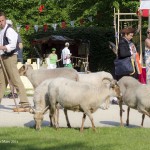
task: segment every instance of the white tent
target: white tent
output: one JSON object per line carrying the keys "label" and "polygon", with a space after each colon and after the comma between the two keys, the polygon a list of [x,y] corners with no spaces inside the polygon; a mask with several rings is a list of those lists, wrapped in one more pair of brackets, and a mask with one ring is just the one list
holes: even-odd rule
{"label": "white tent", "polygon": [[150,0],[141,0],[140,7],[140,9],[150,9]]}
{"label": "white tent", "polygon": [[148,21],[148,26],[150,29],[150,0],[141,0],[140,5],[140,10],[148,9],[149,10]]}

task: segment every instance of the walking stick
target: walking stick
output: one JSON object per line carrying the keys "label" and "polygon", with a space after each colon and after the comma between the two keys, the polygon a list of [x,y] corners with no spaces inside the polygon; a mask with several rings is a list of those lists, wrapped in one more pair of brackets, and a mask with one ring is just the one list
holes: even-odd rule
{"label": "walking stick", "polygon": [[18,112],[19,113],[18,107],[16,101],[14,94],[13,87],[13,86],[10,81],[8,77],[8,75],[5,68],[1,55],[0,56],[0,60],[2,68],[6,77],[7,81],[9,85],[13,96],[14,102]]}

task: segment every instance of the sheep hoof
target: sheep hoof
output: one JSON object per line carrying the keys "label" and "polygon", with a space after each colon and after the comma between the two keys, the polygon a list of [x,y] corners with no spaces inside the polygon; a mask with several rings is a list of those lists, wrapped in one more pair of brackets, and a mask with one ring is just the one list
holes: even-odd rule
{"label": "sheep hoof", "polygon": [[71,128],[71,125],[69,124],[66,125],[68,126],[66,127]]}

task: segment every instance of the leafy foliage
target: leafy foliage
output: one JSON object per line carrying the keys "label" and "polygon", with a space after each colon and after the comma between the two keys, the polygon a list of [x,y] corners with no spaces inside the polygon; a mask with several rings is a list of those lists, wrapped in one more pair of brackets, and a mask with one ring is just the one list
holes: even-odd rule
{"label": "leafy foliage", "polygon": [[[91,67],[93,72],[102,69],[111,70],[112,66],[112,60],[114,59],[114,55],[109,52],[108,45],[109,40],[114,41],[113,24],[113,20],[114,8],[120,9],[120,12],[136,12],[139,5],[139,0],[130,1],[130,0],[87,0],[28,0],[6,0],[1,2],[0,9],[4,11],[9,19],[13,21],[15,27],[20,23],[21,27],[20,33],[22,37],[24,45],[24,57],[25,59],[34,53],[32,50],[31,43],[32,40],[36,35],[37,39],[39,35],[36,34],[34,30],[34,25],[39,25],[40,27],[39,32],[43,32],[43,25],[45,24],[58,23],[58,28],[56,32],[52,31],[52,27],[49,27],[47,34],[51,33],[65,35],[72,38],[79,38],[86,39],[90,40],[91,44],[90,55],[90,69]],[[64,20],[67,22],[67,29],[63,30],[60,27],[60,22]],[[76,28],[68,28],[72,25],[68,24],[74,19]],[[44,8],[42,12],[39,12],[40,5],[44,5]],[[30,25],[30,29],[26,32],[25,25]],[[82,27],[79,21],[82,19],[84,20],[84,25],[83,23]],[[92,22],[87,19],[91,15],[93,20]]]}

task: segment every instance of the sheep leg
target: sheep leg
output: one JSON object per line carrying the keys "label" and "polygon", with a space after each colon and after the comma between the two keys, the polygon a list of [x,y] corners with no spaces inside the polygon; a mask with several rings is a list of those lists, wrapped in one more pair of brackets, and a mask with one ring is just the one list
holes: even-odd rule
{"label": "sheep leg", "polygon": [[129,126],[129,117],[130,107],[128,107],[127,110],[127,116],[126,125]]}
{"label": "sheep leg", "polygon": [[67,123],[68,128],[72,128],[71,127],[68,116],[67,111],[68,110],[64,108],[64,112]]}
{"label": "sheep leg", "polygon": [[120,126],[125,126],[123,125],[122,112],[123,112],[122,109],[123,111],[122,106],[123,101],[121,100],[119,100],[120,113]]}
{"label": "sheep leg", "polygon": [[54,127],[56,127],[56,115],[55,117],[56,113],[56,109],[55,105],[51,105],[50,112],[51,116],[51,120]]}
{"label": "sheep leg", "polygon": [[107,99],[106,97],[105,105],[105,109],[108,109],[109,107],[110,101],[110,97],[108,97]]}
{"label": "sheep leg", "polygon": [[82,124],[81,125],[80,132],[82,132],[84,127],[84,123],[86,118],[86,114],[84,113],[83,113]]}
{"label": "sheep leg", "polygon": [[88,116],[90,120],[92,125],[93,131],[96,131],[93,118],[91,114],[92,113],[87,112],[86,113]]}
{"label": "sheep leg", "polygon": [[144,120],[145,118],[145,114],[142,114],[142,118],[141,127],[143,127]]}
{"label": "sheep leg", "polygon": [[49,112],[50,124],[51,127],[53,127],[52,119],[52,115],[51,114],[49,110]]}
{"label": "sheep leg", "polygon": [[59,106],[57,104],[56,108],[57,107],[56,111],[57,113],[57,127],[59,127]]}

